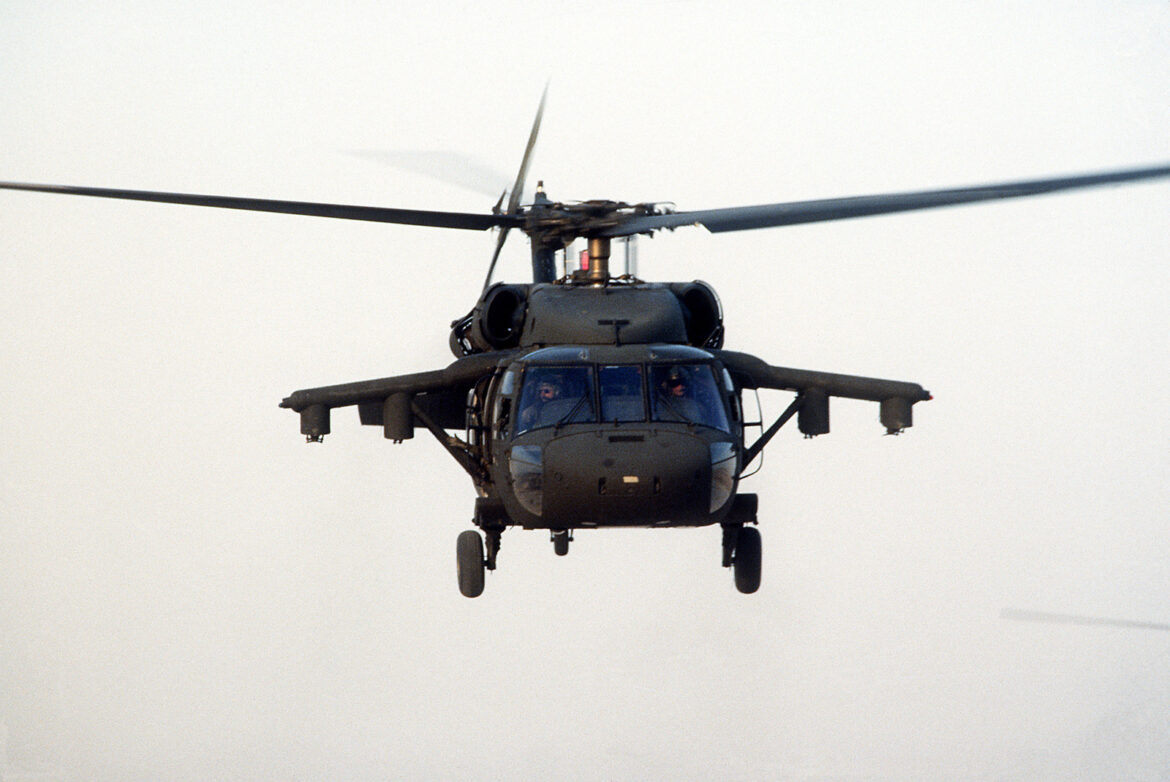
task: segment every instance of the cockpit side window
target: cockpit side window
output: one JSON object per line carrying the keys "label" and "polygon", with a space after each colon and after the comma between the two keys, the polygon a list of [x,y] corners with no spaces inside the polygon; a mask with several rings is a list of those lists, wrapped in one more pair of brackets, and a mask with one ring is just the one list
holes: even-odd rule
{"label": "cockpit side window", "polygon": [[726,368],[722,368],[722,373],[723,383],[733,424],[735,425],[738,431],[742,434],[742,428],[741,424],[743,419],[740,396],[736,391],[735,386],[730,374]]}
{"label": "cockpit side window", "polygon": [[599,368],[599,382],[601,394],[601,420],[605,422],[637,422],[644,421],[646,417],[643,386],[643,367],[639,365],[608,365]]}
{"label": "cockpit side window", "polygon": [[544,427],[578,423],[591,423],[597,421],[594,405],[594,374],[591,366],[568,366],[564,367],[535,365],[525,370],[516,420],[516,434]]}
{"label": "cockpit side window", "polygon": [[511,395],[514,389],[517,373],[516,368],[511,367],[502,375],[494,392],[495,400],[492,411],[491,426],[497,440],[505,438],[509,427],[513,402]]}
{"label": "cockpit side window", "polygon": [[725,408],[711,366],[704,364],[653,364],[651,368],[650,380],[651,384],[652,416],[654,420],[690,423],[711,427],[726,432],[730,432]]}

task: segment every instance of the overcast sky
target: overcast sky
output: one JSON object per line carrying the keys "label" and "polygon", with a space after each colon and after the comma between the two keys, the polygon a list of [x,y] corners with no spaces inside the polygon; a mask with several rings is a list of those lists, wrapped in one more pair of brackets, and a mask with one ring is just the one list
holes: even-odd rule
{"label": "overcast sky", "polygon": [[[1170,378],[1169,181],[917,214],[720,235],[685,228],[640,243],[640,272],[651,280],[708,280],[723,298],[728,346],[788,366],[917,381],[935,393],[904,437],[883,437],[876,404],[835,402],[832,434],[808,442],[784,429],[746,490],[759,493],[764,585],[741,596],[720,564],[719,530],[585,531],[561,559],[541,532],[510,531],[482,598],[465,600],[455,586],[454,539],[470,525],[474,491],[460,468],[425,434],[397,447],[341,410],[324,445],[304,445],[296,417],[276,404],[293,389],[445,367],[448,323],[472,307],[495,240],[489,234],[0,191],[0,407],[0,707],[11,771],[43,771],[73,780],[573,779],[1163,779],[1170,770],[1170,633],[1003,621],[1003,607],[1170,622]],[[495,198],[347,153],[356,150],[460,152],[513,177],[542,88],[552,82],[532,173],[555,199],[671,200],[683,210],[990,182],[1170,161],[1170,7],[1167,3],[697,3],[238,3],[3,4],[0,17],[0,179],[484,212]],[[522,282],[529,273],[525,245],[513,238],[496,276]],[[788,395],[762,394],[765,416],[783,411]]]}

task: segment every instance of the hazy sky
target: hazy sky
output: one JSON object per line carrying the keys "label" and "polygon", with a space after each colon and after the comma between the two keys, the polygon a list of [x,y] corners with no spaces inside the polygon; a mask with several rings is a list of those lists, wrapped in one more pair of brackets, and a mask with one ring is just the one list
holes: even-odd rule
{"label": "hazy sky", "polygon": [[[729,346],[783,365],[917,381],[935,393],[905,437],[882,437],[875,404],[836,402],[831,435],[808,441],[785,429],[745,490],[760,493],[765,576],[757,595],[740,595],[720,563],[719,529],[581,532],[566,559],[538,532],[510,531],[482,598],[462,599],[455,581],[455,536],[470,525],[474,491],[459,467],[425,435],[396,447],[340,410],[325,445],[306,446],[280,399],[294,389],[446,366],[447,324],[473,305],[495,238],[486,234],[0,191],[0,406],[0,713],[13,769],[100,780],[541,779],[1164,779],[1170,776],[1170,633],[1001,621],[1003,607],[1170,622],[1170,378],[1169,181],[967,208],[717,236],[695,227],[641,242],[641,273],[652,280],[707,279],[723,297]],[[532,174],[558,199],[674,200],[682,210],[968,184],[1170,161],[1170,5],[1166,3],[696,3],[197,3],[182,11],[144,2],[95,5],[5,2],[0,13],[0,179],[485,212],[495,199],[345,153],[350,150],[447,150],[514,172],[544,83],[552,83]],[[529,272],[524,245],[510,243],[498,276],[522,281]],[[765,415],[778,415],[789,396],[764,394]]]}

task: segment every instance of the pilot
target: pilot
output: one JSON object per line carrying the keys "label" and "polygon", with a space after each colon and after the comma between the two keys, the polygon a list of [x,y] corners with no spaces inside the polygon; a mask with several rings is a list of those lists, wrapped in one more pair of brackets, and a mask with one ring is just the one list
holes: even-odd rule
{"label": "pilot", "polygon": [[536,399],[540,405],[544,405],[561,398],[562,394],[561,385],[553,380],[548,380],[538,383]]}
{"label": "pilot", "polygon": [[543,379],[538,383],[535,396],[522,412],[520,418],[520,425],[523,430],[531,429],[540,419],[540,413],[548,404],[561,398],[562,392],[560,384],[553,379]]}
{"label": "pilot", "polygon": [[685,376],[681,369],[677,367],[672,367],[664,379],[661,384],[663,395],[672,398],[676,398],[680,399],[686,397],[688,388]]}
{"label": "pilot", "polygon": [[678,367],[672,367],[661,382],[658,393],[661,398],[658,417],[663,420],[672,420],[680,418],[685,421],[698,423],[702,421],[702,413],[699,405],[694,398],[687,380],[687,376],[684,370]]}

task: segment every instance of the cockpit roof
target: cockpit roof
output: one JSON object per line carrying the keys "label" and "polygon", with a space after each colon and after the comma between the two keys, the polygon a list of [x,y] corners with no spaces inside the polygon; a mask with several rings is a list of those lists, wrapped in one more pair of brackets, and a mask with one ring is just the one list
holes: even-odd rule
{"label": "cockpit roof", "polygon": [[578,346],[559,346],[538,349],[519,358],[522,363],[562,364],[571,363],[639,363],[661,361],[708,361],[713,359],[713,355],[704,350],[684,345],[663,344],[633,345],[611,346],[600,345]]}

